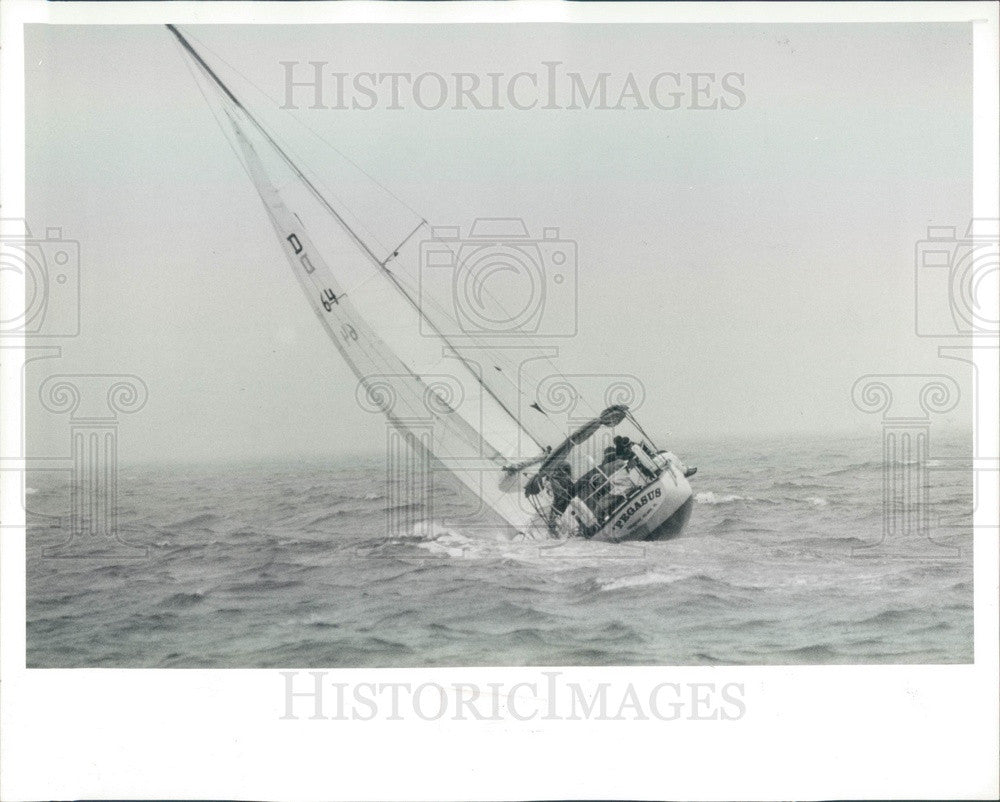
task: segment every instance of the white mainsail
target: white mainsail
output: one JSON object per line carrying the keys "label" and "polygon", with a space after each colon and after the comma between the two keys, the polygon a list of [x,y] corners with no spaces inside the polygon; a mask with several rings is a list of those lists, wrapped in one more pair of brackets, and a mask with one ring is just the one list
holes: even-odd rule
{"label": "white mainsail", "polygon": [[258,192],[286,257],[316,316],[359,381],[367,406],[377,406],[417,449],[426,449],[493,511],[518,532],[528,533],[537,514],[508,469],[526,458],[537,457],[564,437],[564,427],[535,406],[530,416],[521,413],[534,402],[537,387],[523,380],[519,368],[502,351],[471,340],[456,347],[446,336],[448,309],[424,303],[413,269],[418,234],[429,234],[423,219],[392,236],[393,246],[380,245],[358,233],[347,212],[328,197],[233,93],[177,29],[167,25],[192,60],[232,144]]}

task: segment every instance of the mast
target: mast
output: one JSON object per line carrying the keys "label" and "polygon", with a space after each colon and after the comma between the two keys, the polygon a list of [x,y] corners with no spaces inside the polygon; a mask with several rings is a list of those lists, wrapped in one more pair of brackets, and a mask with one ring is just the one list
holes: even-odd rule
{"label": "mast", "polygon": [[419,303],[401,283],[396,275],[387,266],[409,239],[427,222],[423,219],[393,250],[387,258],[380,260],[377,255],[348,223],[297,165],[267,130],[233,93],[184,36],[174,25],[168,23],[165,27],[174,35],[182,47],[202,71],[224,94],[227,99],[244,115],[312,194],[350,237],[381,273],[386,276],[394,287],[440,339],[479,385],[517,425],[519,429],[541,450],[544,446],[526,429],[519,418],[496,394],[444,334],[433,320],[424,312]]}

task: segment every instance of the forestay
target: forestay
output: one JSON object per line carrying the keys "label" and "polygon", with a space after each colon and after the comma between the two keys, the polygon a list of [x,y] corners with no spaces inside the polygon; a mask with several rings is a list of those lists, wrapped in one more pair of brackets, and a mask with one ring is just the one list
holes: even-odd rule
{"label": "forestay", "polygon": [[535,513],[524,498],[522,481],[511,481],[510,467],[525,458],[541,454],[564,437],[561,427],[541,411],[528,423],[519,412],[531,403],[538,388],[522,381],[516,367],[505,362],[504,354],[474,341],[455,347],[442,332],[441,320],[448,310],[422,303],[413,266],[417,236],[430,234],[423,220],[378,239],[395,243],[385,247],[360,234],[337,199],[321,189],[216,74],[180,32],[168,25],[196,66],[199,81],[261,198],[284,253],[315,314],[360,383],[363,404],[377,406],[417,449],[426,449],[492,510],[518,532],[529,533]]}

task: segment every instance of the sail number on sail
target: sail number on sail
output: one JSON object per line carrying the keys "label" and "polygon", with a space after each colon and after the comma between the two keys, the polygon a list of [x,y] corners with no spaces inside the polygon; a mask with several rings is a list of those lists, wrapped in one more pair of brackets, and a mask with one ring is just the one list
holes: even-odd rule
{"label": "sail number on sail", "polygon": [[[304,252],[304,247],[296,234],[292,233],[286,237],[294,252],[299,258],[304,267],[307,274],[312,274],[315,269],[308,257]],[[339,304],[339,298],[332,289],[326,288],[321,291],[320,298],[321,305],[328,312],[332,312],[334,304]],[[345,338],[357,340],[358,336],[356,330],[348,324],[344,325],[342,332]]]}

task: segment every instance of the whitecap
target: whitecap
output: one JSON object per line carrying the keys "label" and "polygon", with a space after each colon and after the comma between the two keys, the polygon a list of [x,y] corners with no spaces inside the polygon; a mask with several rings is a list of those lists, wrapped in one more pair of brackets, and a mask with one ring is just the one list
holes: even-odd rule
{"label": "whitecap", "polygon": [[451,527],[447,527],[437,522],[429,521],[422,521],[413,526],[413,536],[419,539],[416,546],[433,554],[455,557],[469,556],[470,551],[480,544]]}
{"label": "whitecap", "polygon": [[651,571],[642,574],[626,576],[604,582],[597,581],[601,591],[609,591],[673,583],[694,576],[693,572],[681,571],[670,573]]}
{"label": "whitecap", "polygon": [[720,504],[731,503],[737,501],[751,501],[751,498],[733,494],[727,495],[718,495],[712,491],[704,491],[696,494],[695,499],[698,503],[707,504]]}

